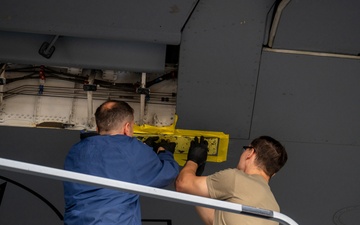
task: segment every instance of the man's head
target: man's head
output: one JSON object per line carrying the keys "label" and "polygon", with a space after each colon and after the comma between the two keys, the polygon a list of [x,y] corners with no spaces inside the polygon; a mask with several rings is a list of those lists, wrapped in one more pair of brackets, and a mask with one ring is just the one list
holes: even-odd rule
{"label": "man's head", "polygon": [[278,141],[271,137],[267,136],[261,136],[251,141],[251,146],[253,147],[256,154],[255,160],[255,164],[260,168],[270,177],[271,177],[281,169],[285,164],[287,160],[287,153],[283,145]]}
{"label": "man's head", "polygon": [[98,134],[123,134],[129,136],[133,136],[134,112],[133,108],[130,105],[123,101],[109,100],[100,105],[97,109],[95,113],[95,117],[97,126]]}

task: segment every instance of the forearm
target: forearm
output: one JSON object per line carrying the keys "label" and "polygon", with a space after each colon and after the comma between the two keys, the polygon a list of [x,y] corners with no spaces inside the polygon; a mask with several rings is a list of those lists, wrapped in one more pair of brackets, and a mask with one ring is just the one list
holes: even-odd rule
{"label": "forearm", "polygon": [[191,161],[187,161],[183,168],[181,170],[176,180],[176,190],[180,192],[190,193],[189,192],[188,190],[191,184],[195,177],[195,172],[197,168],[197,164]]}
{"label": "forearm", "polygon": [[190,160],[185,165],[180,172],[176,180],[176,191],[192,194],[198,195],[206,197],[209,197],[209,195],[206,183],[206,176],[196,176],[195,174],[198,167],[196,163]]}
{"label": "forearm", "polygon": [[198,206],[196,206],[196,210],[200,217],[206,225],[212,225],[213,223],[214,218],[214,214],[215,210],[211,208],[207,208]]}

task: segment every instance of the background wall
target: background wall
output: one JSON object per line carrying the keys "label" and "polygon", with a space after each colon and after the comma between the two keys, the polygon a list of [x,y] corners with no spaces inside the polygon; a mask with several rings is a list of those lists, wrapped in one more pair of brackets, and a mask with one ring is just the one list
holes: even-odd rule
{"label": "background wall", "polygon": [[[266,134],[278,139],[288,148],[289,162],[270,182],[284,214],[288,215],[300,224],[335,225],[344,224],[348,225],[359,224],[360,196],[357,192],[360,188],[360,165],[357,161],[360,156],[359,138],[360,128],[360,99],[359,52],[360,2],[356,0],[346,1],[320,1],[302,0],[292,1],[284,8],[272,48],[267,47],[269,30],[278,1],[221,1],[210,0],[198,2],[188,20],[183,19],[184,28],[177,22],[177,31],[181,31],[177,110],[179,117],[178,128],[222,131],[230,135],[228,159],[225,163],[208,163],[204,175],[236,165],[240,155],[241,147],[259,135]],[[0,127],[0,157],[8,158],[60,168],[67,151],[80,137],[77,131]],[[14,193],[6,192],[1,203],[0,224],[62,224],[57,214],[25,191],[8,183]],[[143,218],[172,219],[174,225],[201,224],[192,206],[178,204],[142,197]],[[8,177],[26,185],[46,197],[61,213],[63,209],[62,187],[60,182],[1,171],[0,175]],[[327,54],[311,54],[300,52],[274,51],[287,49]],[[3,51],[2,60],[7,54]]]}

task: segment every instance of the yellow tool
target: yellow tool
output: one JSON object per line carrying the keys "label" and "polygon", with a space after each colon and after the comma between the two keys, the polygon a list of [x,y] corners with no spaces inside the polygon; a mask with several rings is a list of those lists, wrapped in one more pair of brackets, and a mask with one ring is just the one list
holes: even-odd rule
{"label": "yellow tool", "polygon": [[193,130],[175,129],[176,119],[173,125],[165,127],[157,127],[149,125],[140,125],[142,126],[135,125],[134,130],[134,136],[138,138],[139,140],[144,141],[149,137],[159,136],[159,142],[161,139],[176,143],[174,155],[175,160],[182,166],[186,163],[187,155],[190,145],[191,141],[197,136],[198,137],[203,136],[208,143],[209,152],[207,162],[221,162],[226,161],[229,141],[229,135],[222,132],[208,131]]}

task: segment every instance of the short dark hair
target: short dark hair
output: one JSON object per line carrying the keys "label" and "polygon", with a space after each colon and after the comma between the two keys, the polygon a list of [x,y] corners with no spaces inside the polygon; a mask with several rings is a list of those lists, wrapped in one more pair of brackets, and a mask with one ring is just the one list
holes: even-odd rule
{"label": "short dark hair", "polygon": [[113,100],[108,100],[100,105],[97,109],[95,113],[96,124],[98,129],[98,132],[107,132],[115,129],[118,127],[123,125],[124,123],[133,121],[134,117],[134,111],[132,107],[127,103],[123,101]]}
{"label": "short dark hair", "polygon": [[271,177],[281,169],[285,164],[288,158],[287,153],[284,146],[278,141],[271,137],[267,136],[260,136],[252,141],[251,144],[254,148],[256,152],[256,162],[259,167],[264,170],[265,173],[270,177]]}

